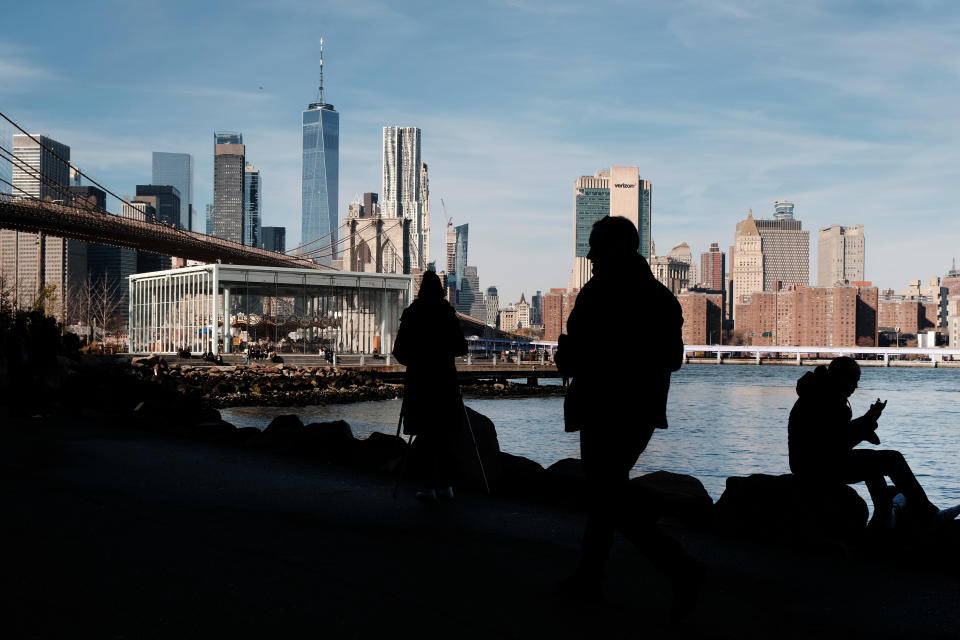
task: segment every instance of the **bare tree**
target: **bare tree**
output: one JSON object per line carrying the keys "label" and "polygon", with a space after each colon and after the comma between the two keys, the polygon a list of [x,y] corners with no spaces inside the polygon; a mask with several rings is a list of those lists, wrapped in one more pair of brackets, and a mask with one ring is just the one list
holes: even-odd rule
{"label": "bare tree", "polygon": [[118,323],[117,311],[120,306],[120,286],[116,279],[104,276],[95,281],[94,296],[94,304],[92,314],[93,319],[97,326],[102,327],[104,340],[108,331],[116,332]]}
{"label": "bare tree", "polygon": [[90,340],[96,339],[96,330],[99,329],[101,340],[105,340],[109,331],[116,331],[118,320],[117,311],[121,304],[119,283],[105,274],[95,278],[89,275],[69,292],[69,308],[71,312],[70,319],[72,323],[91,327]]}

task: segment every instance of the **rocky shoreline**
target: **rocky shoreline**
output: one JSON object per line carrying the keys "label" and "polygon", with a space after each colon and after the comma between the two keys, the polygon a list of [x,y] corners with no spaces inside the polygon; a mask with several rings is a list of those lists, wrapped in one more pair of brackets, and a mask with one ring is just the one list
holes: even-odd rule
{"label": "rocky shoreline", "polygon": [[[179,363],[168,364],[163,358],[153,356],[135,359],[130,364],[132,374],[141,380],[165,387],[215,408],[247,406],[300,406],[320,404],[336,404],[400,398],[403,394],[403,385],[384,381],[376,373],[341,369],[330,367],[304,367],[281,364],[262,365],[210,366],[183,365]],[[566,389],[558,385],[534,385],[492,381],[462,386],[463,395],[470,397],[517,397],[563,395]]]}

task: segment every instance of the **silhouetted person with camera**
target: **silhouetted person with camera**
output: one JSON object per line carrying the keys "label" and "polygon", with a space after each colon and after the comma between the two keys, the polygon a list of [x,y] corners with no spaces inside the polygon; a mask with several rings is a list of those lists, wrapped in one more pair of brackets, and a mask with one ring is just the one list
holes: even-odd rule
{"label": "silhouetted person with camera", "polygon": [[455,475],[454,451],[459,429],[464,425],[464,412],[454,357],[467,353],[467,345],[454,309],[446,300],[439,276],[432,270],[424,273],[417,299],[403,312],[393,351],[396,360],[407,367],[402,410],[404,434],[415,436],[427,463],[426,489],[417,493],[417,499],[434,502],[437,498],[453,498],[453,483]]}
{"label": "silhouetted person with camera", "polygon": [[863,441],[877,445],[881,443],[876,431],[879,419],[886,405],[878,399],[863,416],[854,419],[848,399],[857,388],[860,378],[860,367],[852,357],[838,357],[831,361],[829,367],[819,366],[801,377],[797,385],[798,398],[789,416],[788,431],[789,460],[791,471],[799,478],[822,483],[852,484],[865,482],[873,502],[874,514],[870,524],[871,528],[884,528],[890,525],[893,495],[888,488],[884,476],[889,476],[896,488],[906,499],[906,510],[920,521],[954,518],[957,509],[939,511],[930,501],[901,453],[894,450],[854,449]]}
{"label": "silhouetted person with camera", "polygon": [[[683,356],[681,307],[675,296],[654,277],[645,259],[638,253],[639,237],[634,224],[624,217],[605,217],[593,225],[588,256],[593,265],[593,276],[579,293],[567,324],[568,333],[561,336],[555,359],[561,373],[572,378],[564,406],[566,431],[579,431],[588,503],[588,520],[582,540],[582,554],[576,573],[557,584],[557,595],[588,601],[601,601],[603,576],[615,530],[621,531],[648,559],[670,579],[674,592],[672,617],[679,617],[693,607],[702,577],[702,565],[686,554],[680,544],[659,530],[655,516],[629,495],[629,474],[657,428],[667,428],[666,405],[671,372],[680,368]],[[640,358],[626,358],[602,347],[613,326],[630,326],[630,335],[644,342]]]}

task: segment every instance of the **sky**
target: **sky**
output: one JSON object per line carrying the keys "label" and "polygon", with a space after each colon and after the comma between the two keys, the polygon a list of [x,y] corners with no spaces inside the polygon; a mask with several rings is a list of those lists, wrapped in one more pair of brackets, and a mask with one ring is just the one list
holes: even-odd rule
{"label": "sky", "polygon": [[287,248],[300,244],[301,112],[317,95],[319,40],[324,39],[324,96],[340,113],[340,219],[357,193],[382,189],[382,126],[418,126],[422,131],[422,158],[429,164],[432,220],[431,256],[443,269],[445,216],[470,225],[469,263],[477,266],[482,287],[496,286],[504,303],[567,284],[573,259],[573,181],[612,165],[635,165],[653,187],[653,236],[660,255],[686,241],[696,257],[716,241],[725,252],[733,242],[734,226],[752,207],[755,217],[772,217],[774,199],[795,201],[795,215],[811,233],[811,271],[815,285],[817,229],[834,224],[865,224],[866,278],[882,288],[904,289],[908,280],[944,275],[959,250],[960,220],[956,206],[960,157],[960,5],[951,1],[677,0],[660,2],[481,0],[472,2],[280,1],[183,2],[93,1],[82,4],[38,1],[6,4],[0,16],[0,110],[32,132],[46,134],[70,146],[73,163],[121,196],[151,180],[151,151],[191,152],[195,163],[194,209],[201,217],[212,196],[214,130],[242,131],[248,160],[263,172],[263,224],[287,226]]}

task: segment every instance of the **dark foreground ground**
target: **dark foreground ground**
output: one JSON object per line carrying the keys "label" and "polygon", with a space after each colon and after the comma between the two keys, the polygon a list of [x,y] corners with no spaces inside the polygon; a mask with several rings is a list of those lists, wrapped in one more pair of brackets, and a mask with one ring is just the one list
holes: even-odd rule
{"label": "dark foreground ground", "polygon": [[763,637],[960,637],[960,592],[955,578],[835,555],[793,554],[677,529],[675,533],[710,569],[700,604],[688,621],[677,627],[666,622],[670,586],[623,540],[616,542],[607,583],[607,605],[577,605],[551,598],[552,585],[575,565],[583,516],[466,493],[451,503],[428,508],[413,500],[413,487],[403,486],[398,500],[391,500],[392,478],[145,434],[33,421],[27,425],[8,424],[2,429],[3,587],[4,637],[186,638],[191,637],[458,638]]}

